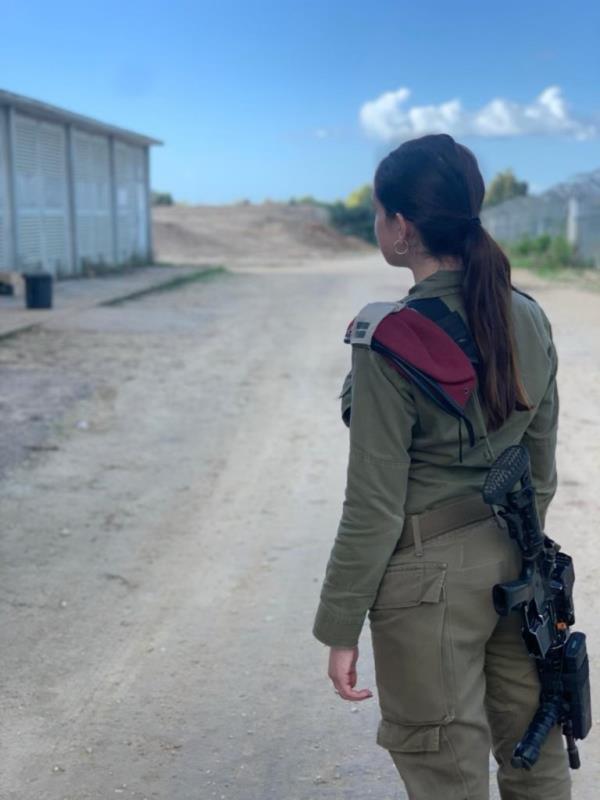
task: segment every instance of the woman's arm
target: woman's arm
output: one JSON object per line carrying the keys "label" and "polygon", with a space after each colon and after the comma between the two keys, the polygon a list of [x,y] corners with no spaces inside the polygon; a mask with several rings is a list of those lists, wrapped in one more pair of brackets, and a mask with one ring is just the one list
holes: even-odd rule
{"label": "woman's arm", "polygon": [[357,644],[367,610],[371,607],[390,557],[399,539],[404,521],[404,510],[413,426],[416,421],[416,411],[410,384],[378,354],[368,348],[354,345],[352,349],[352,401],[349,430],[350,441],[346,488],[341,519],[326,569],[312,634],[321,642],[335,648],[354,648]]}
{"label": "woman's arm", "polygon": [[550,324],[544,314],[545,324],[549,338],[548,353],[551,363],[550,377],[547,388],[535,414],[522,439],[522,444],[526,446],[530,454],[532,481],[536,491],[536,501],[542,529],[544,528],[546,513],[557,487],[557,477],[555,453],[556,449],[559,408],[559,402],[556,377],[558,365],[556,349],[552,340],[552,333]]}

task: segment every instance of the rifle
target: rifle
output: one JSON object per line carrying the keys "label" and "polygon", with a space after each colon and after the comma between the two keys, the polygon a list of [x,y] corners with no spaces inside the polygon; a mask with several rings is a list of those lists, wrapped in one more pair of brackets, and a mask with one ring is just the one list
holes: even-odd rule
{"label": "rifle", "polygon": [[542,532],[535,501],[535,489],[531,482],[529,453],[523,445],[516,445],[505,449],[492,465],[483,487],[483,498],[506,523],[509,535],[517,542],[522,554],[522,567],[519,579],[493,586],[493,603],[498,614],[506,616],[514,609],[521,613],[521,633],[530,656],[535,659],[541,686],[539,705],[524,735],[514,749],[511,761],[513,767],[531,769],[539,757],[542,745],[554,724],[560,724],[565,738],[571,769],[579,769],[580,761],[575,739],[585,739],[591,727],[591,704],[588,660],[585,633],[569,631],[575,620],[573,598],[574,571],[572,558],[559,550],[560,546]]}

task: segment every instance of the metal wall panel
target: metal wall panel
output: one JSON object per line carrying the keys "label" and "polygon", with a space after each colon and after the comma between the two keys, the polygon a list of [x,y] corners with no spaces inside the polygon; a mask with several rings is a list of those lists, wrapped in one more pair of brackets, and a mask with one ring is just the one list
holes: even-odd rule
{"label": "metal wall panel", "polygon": [[73,161],[75,188],[75,204],[78,257],[80,261],[85,260],[94,263],[113,263],[113,242],[111,216],[109,141],[107,137],[93,135],[79,131],[73,131]]}
{"label": "metal wall panel", "polygon": [[62,126],[15,114],[14,121],[14,140],[19,267],[31,268],[39,266],[55,274],[69,273],[70,265],[66,159],[65,130]]}
{"label": "metal wall panel", "polygon": [[69,245],[67,185],[65,127],[41,122],[38,129],[38,136],[42,194],[42,217],[43,221],[42,240],[44,255],[44,265],[57,274],[67,271],[70,261]]}
{"label": "metal wall panel", "polygon": [[145,161],[143,148],[131,146],[121,142],[115,142],[115,164],[117,219],[117,250],[119,263],[133,259],[147,257],[147,197],[145,175]]}
{"label": "metal wall panel", "polygon": [[134,172],[136,203],[136,252],[141,256],[148,256],[148,234],[147,227],[148,223],[147,204],[146,173],[146,164],[145,151],[141,148],[133,148],[134,158]]}
{"label": "metal wall panel", "polygon": [[7,143],[6,138],[4,109],[0,108],[0,269],[7,269],[9,256],[8,224],[7,169]]}
{"label": "metal wall panel", "polygon": [[27,267],[36,266],[43,262],[41,232],[42,234],[40,174],[37,141],[37,132],[38,122],[32,119],[15,115],[14,120],[14,141],[16,209],[18,232],[18,242],[19,266]]}

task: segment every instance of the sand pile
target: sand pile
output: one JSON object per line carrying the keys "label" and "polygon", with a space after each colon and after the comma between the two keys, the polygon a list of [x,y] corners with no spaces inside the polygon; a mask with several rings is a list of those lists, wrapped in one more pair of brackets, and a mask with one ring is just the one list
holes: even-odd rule
{"label": "sand pile", "polygon": [[208,260],[224,260],[264,259],[270,262],[304,259],[314,256],[330,256],[372,252],[373,248],[361,239],[342,235],[330,226],[326,209],[308,205],[292,205],[268,202],[261,204],[237,204],[222,206],[199,205],[195,206],[178,205],[153,207],[153,233],[155,257],[157,261],[180,263],[195,263]]}

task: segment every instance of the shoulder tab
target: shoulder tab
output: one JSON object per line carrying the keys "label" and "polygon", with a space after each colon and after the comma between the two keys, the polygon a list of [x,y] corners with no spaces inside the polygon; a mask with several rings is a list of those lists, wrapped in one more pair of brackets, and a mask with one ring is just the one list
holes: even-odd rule
{"label": "shoulder tab", "polygon": [[382,319],[390,314],[400,310],[405,307],[405,301],[398,301],[394,302],[375,302],[365,305],[349,325],[344,338],[344,342],[347,343],[370,347],[373,334]]}
{"label": "shoulder tab", "polygon": [[447,316],[451,313],[449,307],[439,298],[424,298],[420,299],[408,300],[406,304],[407,306],[416,310],[433,321],[437,322]]}
{"label": "shoulder tab", "polygon": [[533,302],[537,305],[537,301],[530,295],[516,287],[516,286],[512,285],[512,289],[519,294],[527,298]]}
{"label": "shoulder tab", "polygon": [[460,314],[456,311],[451,312],[448,306],[438,298],[410,300],[407,305],[437,324],[456,342],[473,364],[479,364],[479,356],[476,344],[468,328],[465,324]]}

